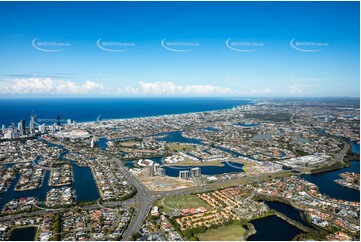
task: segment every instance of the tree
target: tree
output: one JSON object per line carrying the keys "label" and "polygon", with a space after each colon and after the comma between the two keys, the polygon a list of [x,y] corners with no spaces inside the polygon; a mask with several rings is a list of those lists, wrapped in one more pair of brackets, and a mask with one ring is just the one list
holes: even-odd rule
{"label": "tree", "polygon": [[189,239],[189,238],[193,236],[193,233],[191,229],[187,229],[183,231],[183,235]]}
{"label": "tree", "polygon": [[218,225],[216,224],[211,224],[210,228],[213,229],[219,228],[218,227]]}
{"label": "tree", "polygon": [[232,224],[233,223],[235,225],[241,225],[241,224],[240,220],[233,220]]}
{"label": "tree", "polygon": [[158,219],[158,216],[152,215],[151,214],[150,218],[153,222],[154,221]]}
{"label": "tree", "polygon": [[54,221],[55,219],[53,226],[54,237],[53,238],[54,241],[58,241],[60,240],[59,236],[60,230],[60,214],[58,213],[56,213],[54,217]]}
{"label": "tree", "polygon": [[194,234],[198,234],[199,232],[199,228],[198,227],[194,227],[193,229],[192,227],[192,233]]}
{"label": "tree", "polygon": [[203,223],[203,225],[199,227],[199,233],[205,233],[207,229],[207,228]]}

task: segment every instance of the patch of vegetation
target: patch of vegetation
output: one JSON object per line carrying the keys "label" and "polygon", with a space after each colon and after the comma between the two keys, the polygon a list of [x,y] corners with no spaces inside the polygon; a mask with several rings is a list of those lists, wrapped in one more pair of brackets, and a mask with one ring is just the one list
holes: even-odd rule
{"label": "patch of vegetation", "polygon": [[285,122],[290,121],[290,119],[292,115],[288,113],[274,113],[276,114],[270,113],[265,113],[267,114],[259,113],[251,113],[247,114],[244,114],[245,118],[256,119],[262,120],[264,121],[281,122]]}
{"label": "patch of vegetation", "polygon": [[61,231],[60,230],[60,222],[61,224],[60,218],[60,214],[58,213],[56,213],[54,217],[53,232],[54,235],[53,238],[54,241],[60,241],[60,237],[59,235]]}
{"label": "patch of vegetation", "polygon": [[311,173],[315,174],[316,173],[321,173],[330,171],[335,170],[341,169],[347,166],[345,163],[341,162],[337,162],[332,165],[318,168],[312,170]]}
{"label": "patch of vegetation", "polygon": [[183,151],[187,150],[194,149],[194,145],[179,145],[181,144],[173,143],[175,144],[170,144],[166,147],[170,150],[173,151]]}
{"label": "patch of vegetation", "polygon": [[240,238],[244,236],[246,231],[244,227],[240,225],[237,225],[234,224],[230,225],[222,226],[216,229],[210,229],[206,231],[207,232],[201,234],[197,234],[198,239],[202,241],[233,241],[240,240]]}
{"label": "patch of vegetation", "polygon": [[170,208],[174,209],[172,210],[178,209],[197,208],[202,207],[202,206],[208,210],[212,209],[211,208],[207,203],[199,198],[195,195],[181,195],[179,196],[173,196],[167,197],[160,203],[164,205],[165,206],[162,206],[166,213],[170,211],[169,207]]}
{"label": "patch of vegetation", "polygon": [[347,152],[344,158],[344,161],[347,161],[360,160],[360,155],[357,154],[353,152],[352,151],[351,146],[350,148]]}
{"label": "patch of vegetation", "polygon": [[309,153],[302,150],[296,149],[294,149],[294,152],[296,156],[304,156],[309,155]]}
{"label": "patch of vegetation", "polygon": [[292,239],[295,240],[300,241],[309,240],[322,241],[326,240],[326,237],[329,233],[327,231],[323,230],[318,231],[312,230],[311,231],[307,233],[302,233],[297,235]]}

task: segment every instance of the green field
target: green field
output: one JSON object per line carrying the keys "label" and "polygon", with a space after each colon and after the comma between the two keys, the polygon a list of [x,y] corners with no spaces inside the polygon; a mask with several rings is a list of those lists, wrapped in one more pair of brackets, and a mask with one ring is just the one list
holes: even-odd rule
{"label": "green field", "polygon": [[196,238],[197,236],[200,241],[237,241],[244,240],[244,238],[243,237],[246,231],[241,225],[229,225],[227,226],[222,226],[216,229],[208,230],[204,233],[200,234],[196,234]]}
{"label": "green field", "polygon": [[187,145],[173,144],[169,144],[168,147],[171,151],[178,151],[183,150],[181,151],[192,149],[194,149],[194,146],[192,145]]}
{"label": "green field", "polygon": [[180,210],[188,208],[197,208],[202,206],[206,208],[208,210],[212,209],[211,208],[207,203],[199,198],[195,195],[182,195],[178,196],[173,196],[167,197],[162,200],[160,200],[159,205],[164,207],[163,208],[164,212],[168,212],[172,210],[178,209]]}

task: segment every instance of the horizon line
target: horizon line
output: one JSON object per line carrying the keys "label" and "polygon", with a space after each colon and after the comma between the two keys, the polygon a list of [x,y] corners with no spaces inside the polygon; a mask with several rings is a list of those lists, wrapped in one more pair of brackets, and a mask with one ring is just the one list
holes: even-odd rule
{"label": "horizon line", "polygon": [[74,99],[79,98],[79,99],[86,98],[100,98],[98,99],[107,98],[115,98],[113,99],[120,98],[118,99],[124,98],[128,98],[132,99],[137,98],[150,98],[148,99],[157,98],[185,98],[183,99],[192,98],[212,98],[235,99],[243,99],[266,98],[360,98],[360,96],[275,96],[221,96],[65,96],[60,95],[56,96],[36,96],[38,97],[30,96],[0,96],[0,99],[65,99],[70,98]]}

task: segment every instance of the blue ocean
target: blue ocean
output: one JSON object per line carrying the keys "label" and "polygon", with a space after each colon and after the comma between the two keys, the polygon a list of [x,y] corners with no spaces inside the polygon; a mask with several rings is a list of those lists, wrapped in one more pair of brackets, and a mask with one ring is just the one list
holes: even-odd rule
{"label": "blue ocean", "polygon": [[49,124],[55,123],[58,115],[62,123],[65,123],[67,119],[75,120],[78,122],[96,121],[98,117],[102,120],[143,117],[194,112],[208,111],[232,108],[232,107],[247,104],[252,104],[253,100],[248,100],[224,98],[46,98],[35,98],[29,99],[23,98],[19,99],[11,98],[0,99],[0,125],[4,124],[8,127],[13,121],[16,125],[20,120],[25,119],[28,124],[31,113],[36,114],[35,121],[40,124],[44,123]]}

